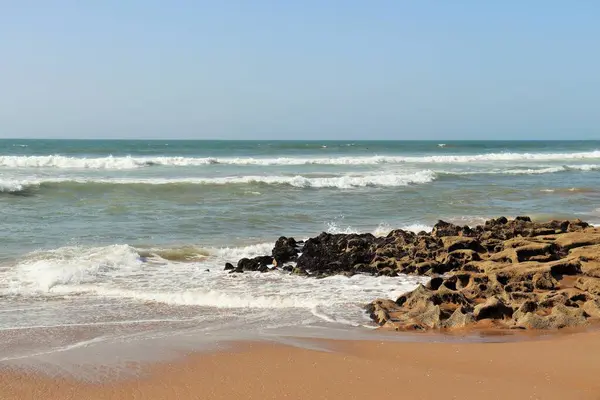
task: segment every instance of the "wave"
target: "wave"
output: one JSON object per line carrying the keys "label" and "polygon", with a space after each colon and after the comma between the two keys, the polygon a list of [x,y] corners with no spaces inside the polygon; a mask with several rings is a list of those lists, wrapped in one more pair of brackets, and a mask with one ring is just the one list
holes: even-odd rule
{"label": "wave", "polygon": [[513,174],[543,174],[560,172],[571,171],[600,171],[600,165],[596,164],[583,164],[581,165],[570,165],[556,166],[534,169],[529,168],[519,169],[511,169],[502,171],[502,170],[496,173]]}
{"label": "wave", "polygon": [[460,176],[483,175],[527,175],[548,174],[564,172],[581,172],[600,171],[600,164],[581,164],[577,165],[546,166],[537,166],[537,168],[518,168],[500,169],[498,168],[486,170],[468,170],[464,171],[458,170],[435,170],[436,175],[449,176]]}
{"label": "wave", "polygon": [[365,187],[394,187],[428,183],[435,179],[435,173],[428,170],[407,174],[393,174],[354,176],[350,175],[330,177],[280,176],[244,176],[209,178],[40,178],[25,180],[0,180],[0,191],[10,193],[17,193],[46,185],[57,184],[90,184],[113,185],[173,185],[177,184],[200,185],[260,184],[277,185],[287,185],[299,188],[330,188],[347,189]]}
{"label": "wave", "polygon": [[[426,184],[434,181],[439,177],[453,177],[468,175],[484,175],[488,174],[501,175],[528,175],[547,174],[574,171],[600,171],[600,164],[584,164],[582,165],[569,165],[534,168],[495,169],[484,171],[435,171],[427,169],[410,173],[387,173],[363,175],[349,175],[322,177],[303,176],[299,175],[293,176],[276,175],[272,176],[238,176],[205,178],[197,177],[165,178],[103,178],[81,177],[47,177],[20,179],[0,179],[0,193],[29,195],[33,190],[46,186],[65,184],[90,185],[153,185],[157,186],[172,185],[217,185],[215,186],[254,184],[277,185],[286,185],[299,188],[329,188],[346,189],[370,187],[398,187],[416,184]],[[260,192],[251,191],[247,194],[260,195]]]}
{"label": "wave", "polygon": [[562,153],[493,153],[469,155],[419,156],[349,156],[322,158],[294,157],[264,158],[245,157],[235,158],[193,157],[135,157],[131,156],[117,157],[112,156],[95,158],[75,157],[70,157],[58,155],[38,156],[0,156],[0,167],[11,168],[47,168],[70,169],[107,169],[111,170],[132,169],[156,166],[174,167],[203,166],[217,164],[226,165],[265,166],[288,165],[365,165],[415,163],[465,163],[495,161],[552,161],[586,159],[600,159],[600,149],[588,152]]}
{"label": "wave", "polygon": [[0,180],[0,193],[19,193],[25,191],[29,187],[36,186],[40,184],[35,181],[28,181],[6,180]]}
{"label": "wave", "polygon": [[[47,293],[57,286],[77,286],[79,290],[85,291],[86,285],[101,283],[110,283],[116,280],[121,280],[129,276],[144,284],[147,277],[145,272],[153,272],[152,268],[157,267],[156,275],[165,272],[163,266],[167,263],[172,262],[178,265],[202,262],[208,259],[216,260],[221,269],[226,259],[233,262],[245,257],[253,257],[270,253],[274,243],[263,243],[255,245],[229,248],[222,248],[187,246],[167,248],[155,247],[135,247],[127,245],[113,245],[97,247],[69,246],[51,250],[31,252],[7,273],[15,275],[4,282],[9,282],[8,292],[12,294],[35,293]],[[173,279],[177,278],[177,274],[173,274]],[[215,262],[209,266],[215,267]],[[4,280],[0,277],[0,284]]]}
{"label": "wave", "polygon": [[[229,248],[197,248],[208,259],[198,262],[182,262],[170,261],[160,258],[145,260],[140,254],[148,251],[125,245],[115,245],[100,247],[63,247],[58,249],[33,253],[20,260],[11,268],[0,272],[0,284],[8,282],[8,288],[3,294],[24,296],[49,297],[78,295],[188,306],[205,306],[229,309],[234,308],[302,308],[329,307],[338,304],[342,311],[351,305],[367,302],[378,295],[392,297],[415,286],[421,279],[414,277],[374,277],[358,275],[353,277],[335,276],[322,279],[308,279],[280,272],[232,275],[222,270],[225,261],[235,262],[237,258],[263,255],[271,251],[273,243]],[[170,249],[156,249],[168,253]],[[357,307],[357,311],[362,314],[361,308]]]}
{"label": "wave", "polygon": [[[165,178],[104,178],[82,177],[47,177],[20,179],[0,179],[0,193],[18,194],[29,195],[31,191],[42,187],[56,184],[101,185],[153,185],[157,186],[172,185],[215,185],[219,186],[230,185],[256,184],[275,185],[286,185],[299,188],[329,188],[346,189],[370,187],[398,187],[416,184],[426,184],[434,181],[439,177],[453,177],[468,175],[484,175],[488,174],[499,175],[527,175],[548,174],[573,171],[600,171],[600,164],[583,164],[579,165],[568,165],[533,168],[520,168],[465,171],[436,171],[428,169],[413,172],[395,173],[384,171],[380,174],[329,176],[325,177],[272,175],[236,176],[207,178],[197,177]],[[259,195],[261,192],[251,191],[247,194]]]}

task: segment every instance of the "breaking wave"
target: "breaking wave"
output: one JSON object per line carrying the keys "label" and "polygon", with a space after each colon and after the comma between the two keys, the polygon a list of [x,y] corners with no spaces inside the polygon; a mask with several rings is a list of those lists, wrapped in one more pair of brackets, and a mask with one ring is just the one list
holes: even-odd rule
{"label": "breaking wave", "polygon": [[83,177],[47,177],[20,179],[0,179],[0,193],[19,194],[26,194],[35,189],[46,186],[65,184],[90,185],[206,185],[237,185],[250,184],[283,185],[299,188],[327,188],[348,189],[366,187],[398,187],[416,184],[426,184],[434,181],[439,177],[487,174],[502,175],[527,175],[548,174],[573,171],[600,171],[600,164],[584,164],[580,165],[568,165],[533,168],[519,168],[466,171],[436,171],[428,169],[412,172],[399,173],[383,172],[379,174],[331,176],[323,177],[309,176],[263,175],[219,177],[212,177],[142,178],[105,178]]}
{"label": "breaking wave", "polygon": [[407,174],[391,174],[354,176],[350,175],[329,177],[281,176],[242,176],[211,178],[75,178],[46,178],[23,180],[8,180],[0,181],[0,191],[14,193],[45,185],[70,183],[75,184],[128,185],[171,185],[175,184],[204,185],[266,184],[271,185],[287,185],[299,188],[330,188],[347,189],[365,187],[393,187],[432,182],[435,178],[435,173],[428,170]]}
{"label": "breaking wave", "polygon": [[[64,247],[49,251],[42,251],[30,254],[6,271],[0,271],[0,286],[4,295],[47,297],[78,295],[177,305],[225,308],[292,308],[339,307],[342,311],[351,306],[356,308],[355,312],[360,316],[364,313],[358,305],[372,300],[373,296],[395,297],[423,280],[417,277],[374,277],[358,275],[354,277],[334,276],[322,279],[308,279],[277,271],[267,274],[251,272],[233,276],[222,269],[225,261],[235,262],[237,258],[268,254],[274,244],[264,244],[230,248],[198,248],[198,252],[207,259],[196,262],[176,262],[161,258],[158,253],[171,253],[170,249],[141,250],[128,245],[115,245],[100,247]],[[139,254],[149,252],[154,254],[154,258],[147,260]]]}
{"label": "breaking wave", "polygon": [[34,181],[33,182],[13,180],[0,180],[0,193],[17,193],[25,191],[29,187],[38,185],[38,183]]}
{"label": "breaking wave", "polygon": [[596,164],[583,164],[581,165],[568,165],[547,167],[535,169],[530,168],[516,169],[511,169],[503,171],[499,171],[498,173],[513,174],[543,174],[560,172],[571,171],[600,171],[600,165]]}
{"label": "breaking wave", "polygon": [[216,164],[227,165],[267,166],[284,165],[366,165],[412,163],[464,163],[494,161],[551,161],[589,159],[600,159],[600,149],[588,152],[560,153],[495,153],[467,155],[395,156],[374,155],[370,156],[316,158],[300,157],[256,158],[251,157],[231,158],[197,157],[113,157],[113,156],[93,158],[70,157],[58,155],[38,156],[0,156],[0,167],[13,168],[48,168],[71,169],[106,169],[111,170],[132,169],[156,166],[174,167],[203,166]]}

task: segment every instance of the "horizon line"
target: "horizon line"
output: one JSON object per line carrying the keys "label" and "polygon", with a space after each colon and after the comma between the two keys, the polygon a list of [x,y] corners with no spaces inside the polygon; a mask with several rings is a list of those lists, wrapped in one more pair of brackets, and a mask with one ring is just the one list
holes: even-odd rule
{"label": "horizon line", "polygon": [[350,141],[355,142],[440,142],[444,141],[451,142],[541,142],[554,142],[595,141],[600,141],[600,139],[225,139],[205,138],[199,139],[187,138],[79,138],[59,137],[55,138],[27,137],[22,138],[16,137],[0,137],[0,140],[50,140],[61,141],[65,140],[82,141],[98,141],[102,140],[113,141],[212,141],[235,142],[329,142],[346,142]]}

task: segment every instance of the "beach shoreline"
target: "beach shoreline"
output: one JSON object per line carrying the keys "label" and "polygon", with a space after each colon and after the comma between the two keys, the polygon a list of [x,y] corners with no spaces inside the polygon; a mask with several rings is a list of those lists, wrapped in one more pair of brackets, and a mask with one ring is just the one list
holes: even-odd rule
{"label": "beach shoreline", "polygon": [[596,381],[600,369],[595,356],[600,350],[600,331],[560,334],[538,339],[498,343],[423,342],[397,342],[374,340],[311,340],[316,345],[312,349],[265,342],[236,342],[220,349],[183,354],[176,360],[153,363],[132,363],[128,365],[130,374],[123,379],[108,367],[97,365],[97,371],[102,380],[90,382],[63,375],[46,375],[23,370],[2,368],[0,375],[0,397],[4,399],[77,399],[174,399],[276,399],[280,398],[297,399],[316,398],[333,399],[396,398],[449,398],[472,399],[480,398],[551,399],[596,399],[600,397],[600,384]]}

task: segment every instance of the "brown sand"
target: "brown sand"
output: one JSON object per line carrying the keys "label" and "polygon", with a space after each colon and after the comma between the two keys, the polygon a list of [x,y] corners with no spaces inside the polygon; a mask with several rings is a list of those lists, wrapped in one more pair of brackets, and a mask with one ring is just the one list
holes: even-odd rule
{"label": "brown sand", "polygon": [[504,343],[401,343],[366,341],[337,341],[324,343],[335,351],[325,352],[261,343],[241,343],[226,352],[192,354],[179,362],[149,366],[140,378],[123,381],[89,384],[63,378],[51,378],[4,371],[0,376],[0,399],[293,399],[537,399],[600,399],[600,331],[558,336],[545,340]]}

